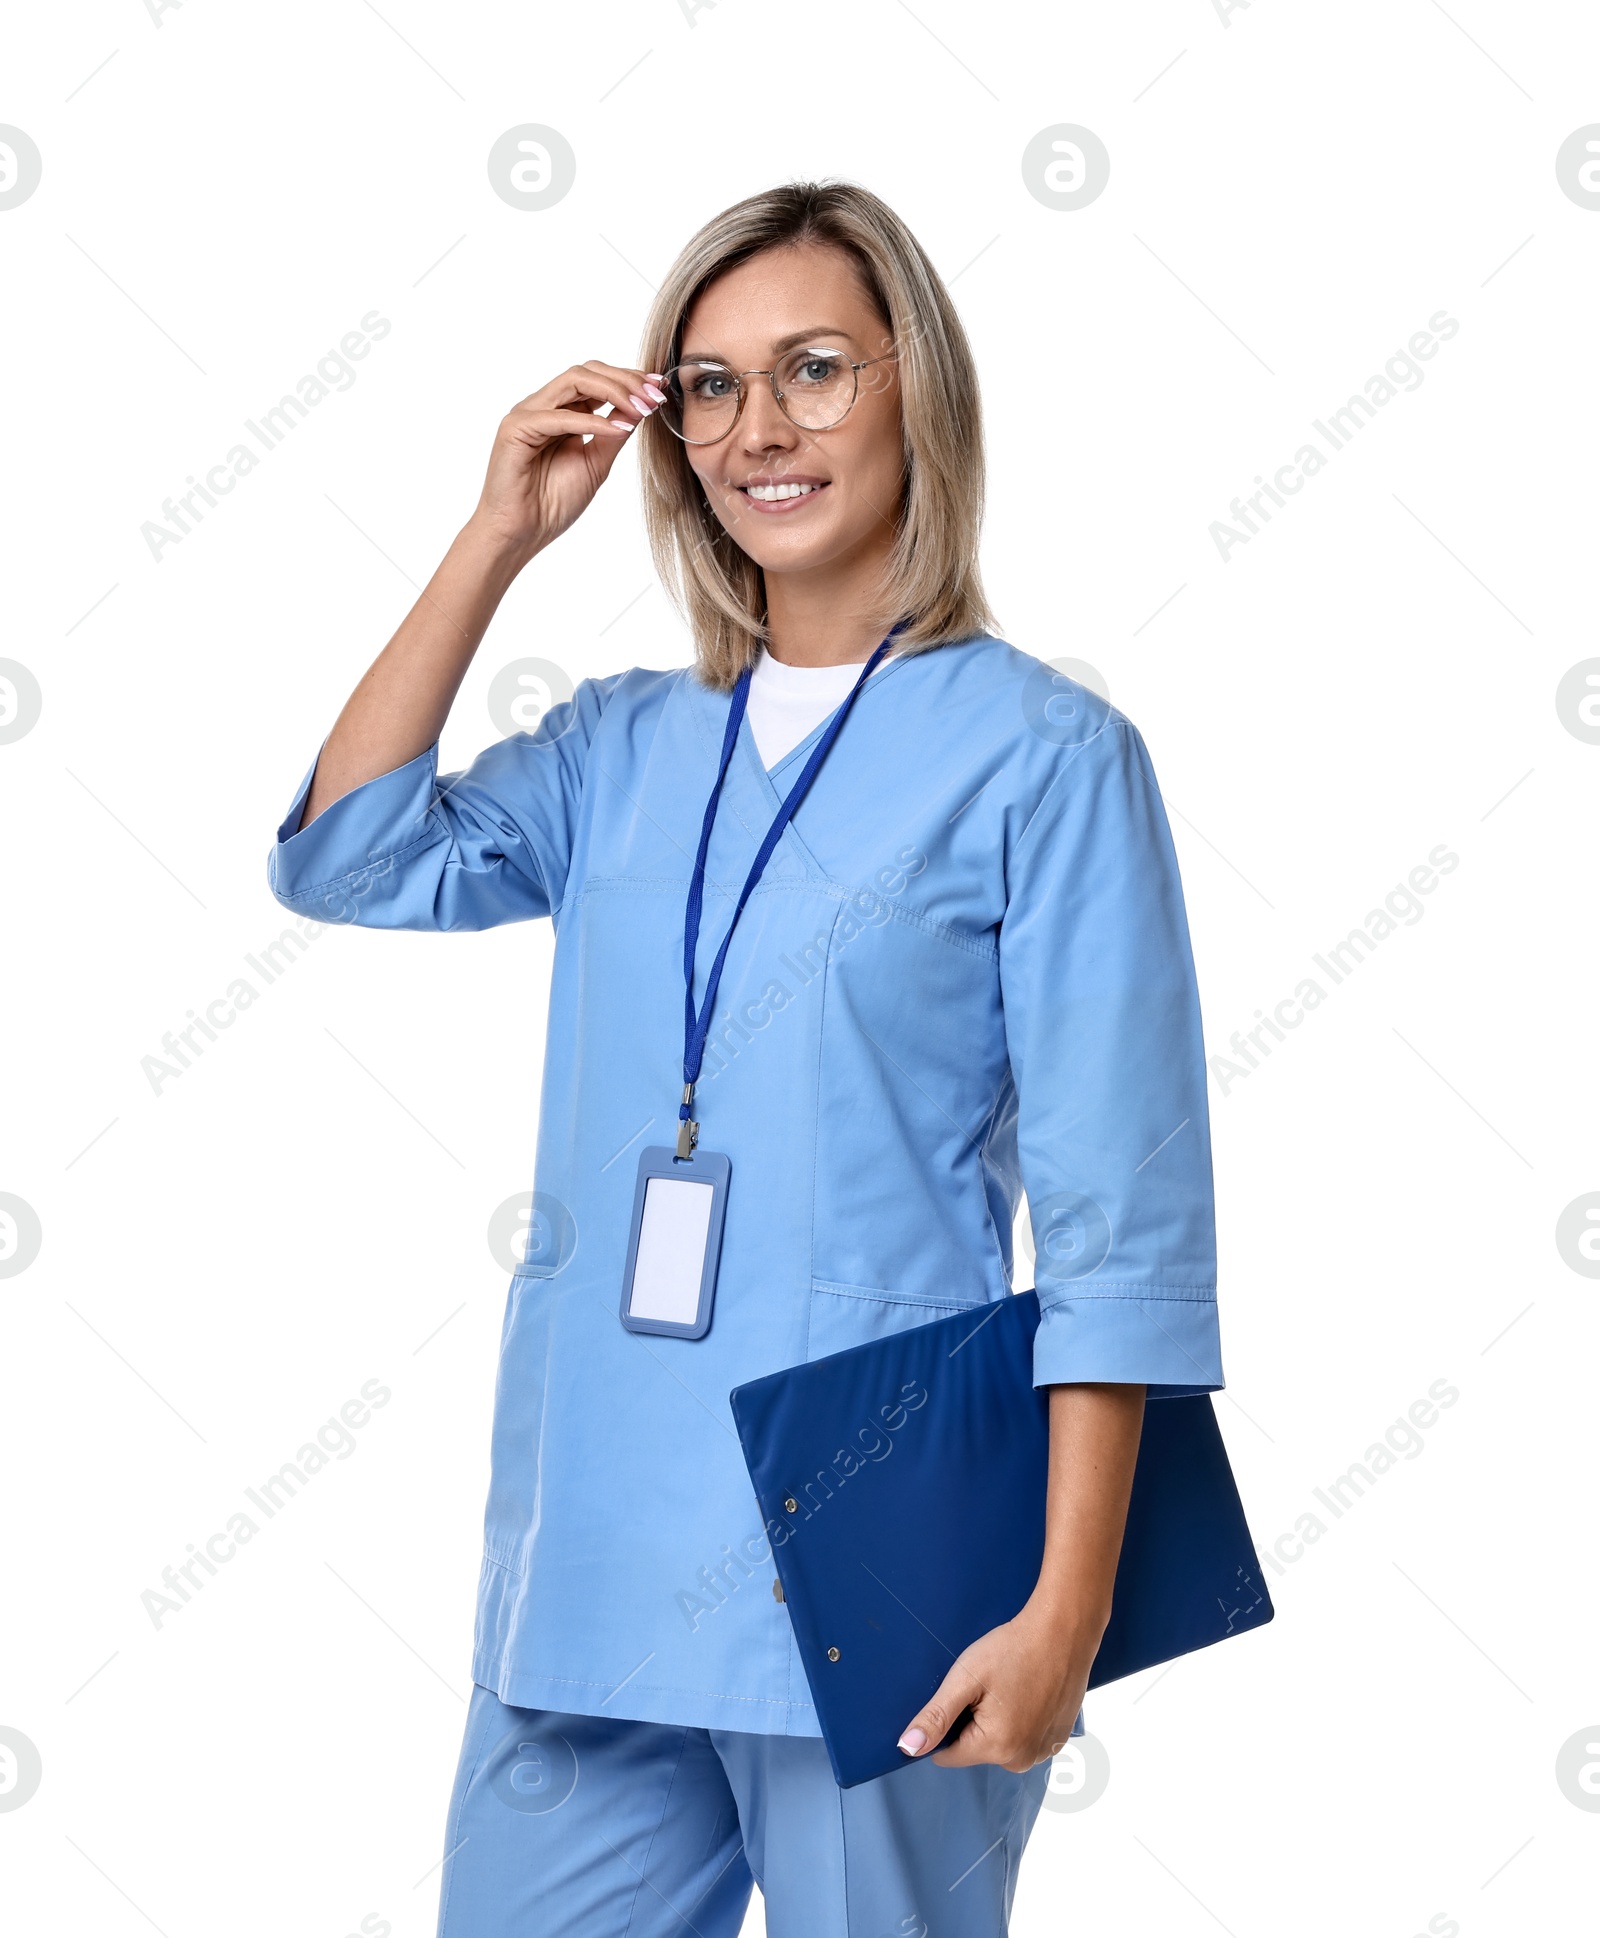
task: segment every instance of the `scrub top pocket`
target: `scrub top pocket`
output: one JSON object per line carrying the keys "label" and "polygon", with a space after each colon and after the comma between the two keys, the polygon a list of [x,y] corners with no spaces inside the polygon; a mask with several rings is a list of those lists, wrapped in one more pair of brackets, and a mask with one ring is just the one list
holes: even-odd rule
{"label": "scrub top pocket", "polygon": [[839,1284],[814,1279],[811,1289],[807,1361],[899,1333],[965,1309],[978,1310],[990,1302],[984,1299],[937,1300],[885,1288]]}

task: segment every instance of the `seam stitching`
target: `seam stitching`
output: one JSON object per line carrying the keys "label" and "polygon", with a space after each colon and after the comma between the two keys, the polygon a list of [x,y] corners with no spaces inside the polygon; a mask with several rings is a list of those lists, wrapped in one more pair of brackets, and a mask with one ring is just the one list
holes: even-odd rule
{"label": "seam stitching", "polygon": [[[635,1684],[631,1681],[629,1685],[664,1695],[702,1697],[739,1702],[762,1708],[813,1708],[811,1703],[791,1703],[779,1698],[757,1697],[713,1690],[689,1689],[677,1685]],[[543,1675],[526,1679],[558,1686],[614,1690],[616,1684],[590,1679]]]}
{"label": "seam stitching", "polygon": [[1071,753],[1039,798],[1012,846],[1007,859],[1008,871],[1014,865],[1046,806],[1070,773],[1072,765],[1112,729],[1131,730],[1133,723],[1113,708],[1107,719],[1095,733],[1072,748]]}
{"label": "seam stitching", "polygon": [[966,1301],[899,1293],[886,1288],[858,1288],[843,1283],[813,1278],[811,1290],[882,1304],[934,1308],[952,1311],[974,1310],[997,1301],[983,1299]]}
{"label": "seam stitching", "polygon": [[1154,1287],[1137,1282],[1101,1282],[1080,1291],[1048,1281],[1033,1288],[1039,1295],[1042,1307],[1046,1307],[1046,1294],[1050,1293],[1049,1304],[1064,1303],[1078,1298],[1138,1302],[1215,1304],[1217,1297],[1216,1288],[1201,1286]]}
{"label": "seam stitching", "polygon": [[[379,874],[380,864],[397,862],[438,838],[437,833],[431,830],[402,848],[369,861],[365,866],[305,887],[300,890],[283,893],[281,899],[291,903],[313,896],[324,889],[341,886],[364,876],[373,876],[379,880],[390,871],[385,866]],[[432,810],[431,804],[428,813],[431,818]]]}
{"label": "seam stitching", "polygon": [[[968,936],[952,927],[875,897],[878,907],[886,911],[887,918],[991,964],[999,960],[1000,951],[994,943]],[[800,879],[763,880],[751,894],[752,902],[767,894],[812,892],[848,908],[859,894],[874,892],[845,886],[820,873]],[[575,907],[594,892],[682,893],[684,882],[650,877],[608,876],[588,878],[570,899]]]}

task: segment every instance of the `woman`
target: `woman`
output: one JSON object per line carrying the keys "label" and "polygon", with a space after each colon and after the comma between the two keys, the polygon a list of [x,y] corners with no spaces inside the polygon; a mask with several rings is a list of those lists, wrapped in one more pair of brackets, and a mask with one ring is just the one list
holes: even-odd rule
{"label": "woman", "polygon": [[[1211,1181],[1199,1014],[1175,857],[1146,751],[1125,717],[993,635],[975,564],[983,465],[975,369],[947,291],[903,223],[860,188],[798,185],[755,196],[709,222],[671,270],[648,320],[641,369],[589,361],[525,398],[500,425],[481,498],[424,594],[346,705],[278,834],[274,892],[298,913],[391,927],[465,929],[549,914],[557,927],[532,1233],[505,1314],[469,1721],[448,1824],[439,1931],[448,1938],[737,1933],[755,1877],[773,1938],[1004,1933],[1021,1853],[1105,1628],[1145,1397],[1218,1388]],[[1035,1383],[1050,1389],[1051,1466],[1045,1563],[1029,1604],[966,1651],[902,1738],[906,1770],[843,1792],[833,1784],[726,1400],[738,1383],[1010,1292],[1012,1218],[1025,1188],[1038,1247]],[[653,549],[694,630],[694,669],[608,675],[452,777],[435,778],[436,742],[463,673],[512,579],[581,514],[630,441],[638,443]],[[732,1166],[709,1330],[696,1337],[632,1330],[622,1289],[639,1150],[676,1141],[676,1159],[720,1152]],[[823,762],[741,908],[738,902],[785,796],[833,731]]]}

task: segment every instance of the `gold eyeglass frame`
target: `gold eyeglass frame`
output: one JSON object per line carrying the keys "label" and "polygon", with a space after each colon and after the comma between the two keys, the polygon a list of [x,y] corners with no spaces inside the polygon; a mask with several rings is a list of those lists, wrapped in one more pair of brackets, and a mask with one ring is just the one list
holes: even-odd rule
{"label": "gold eyeglass frame", "polygon": [[849,362],[853,386],[851,399],[838,417],[826,426],[802,425],[788,410],[784,395],[776,380],[777,369],[801,352],[798,348],[786,353],[779,365],[768,369],[754,369],[738,372],[713,359],[685,359],[674,364],[666,374],[669,385],[679,370],[693,367],[718,370],[732,377],[736,385],[736,398],[734,414],[726,429],[712,439],[690,440],[663,414],[662,420],[669,432],[685,444],[694,448],[705,448],[723,440],[735,429],[744,408],[748,392],[744,378],[766,376],[778,407],[796,428],[812,433],[835,428],[849,415],[860,395],[859,371],[886,361],[898,360],[898,350],[874,358]]}

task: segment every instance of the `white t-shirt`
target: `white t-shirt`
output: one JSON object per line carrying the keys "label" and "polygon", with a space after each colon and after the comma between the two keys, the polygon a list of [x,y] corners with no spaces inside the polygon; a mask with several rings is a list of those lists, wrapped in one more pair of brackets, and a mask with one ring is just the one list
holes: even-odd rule
{"label": "white t-shirt", "polygon": [[821,667],[795,666],[773,660],[763,647],[753,668],[746,712],[760,758],[769,770],[834,712],[850,692],[861,672],[861,662]]}

